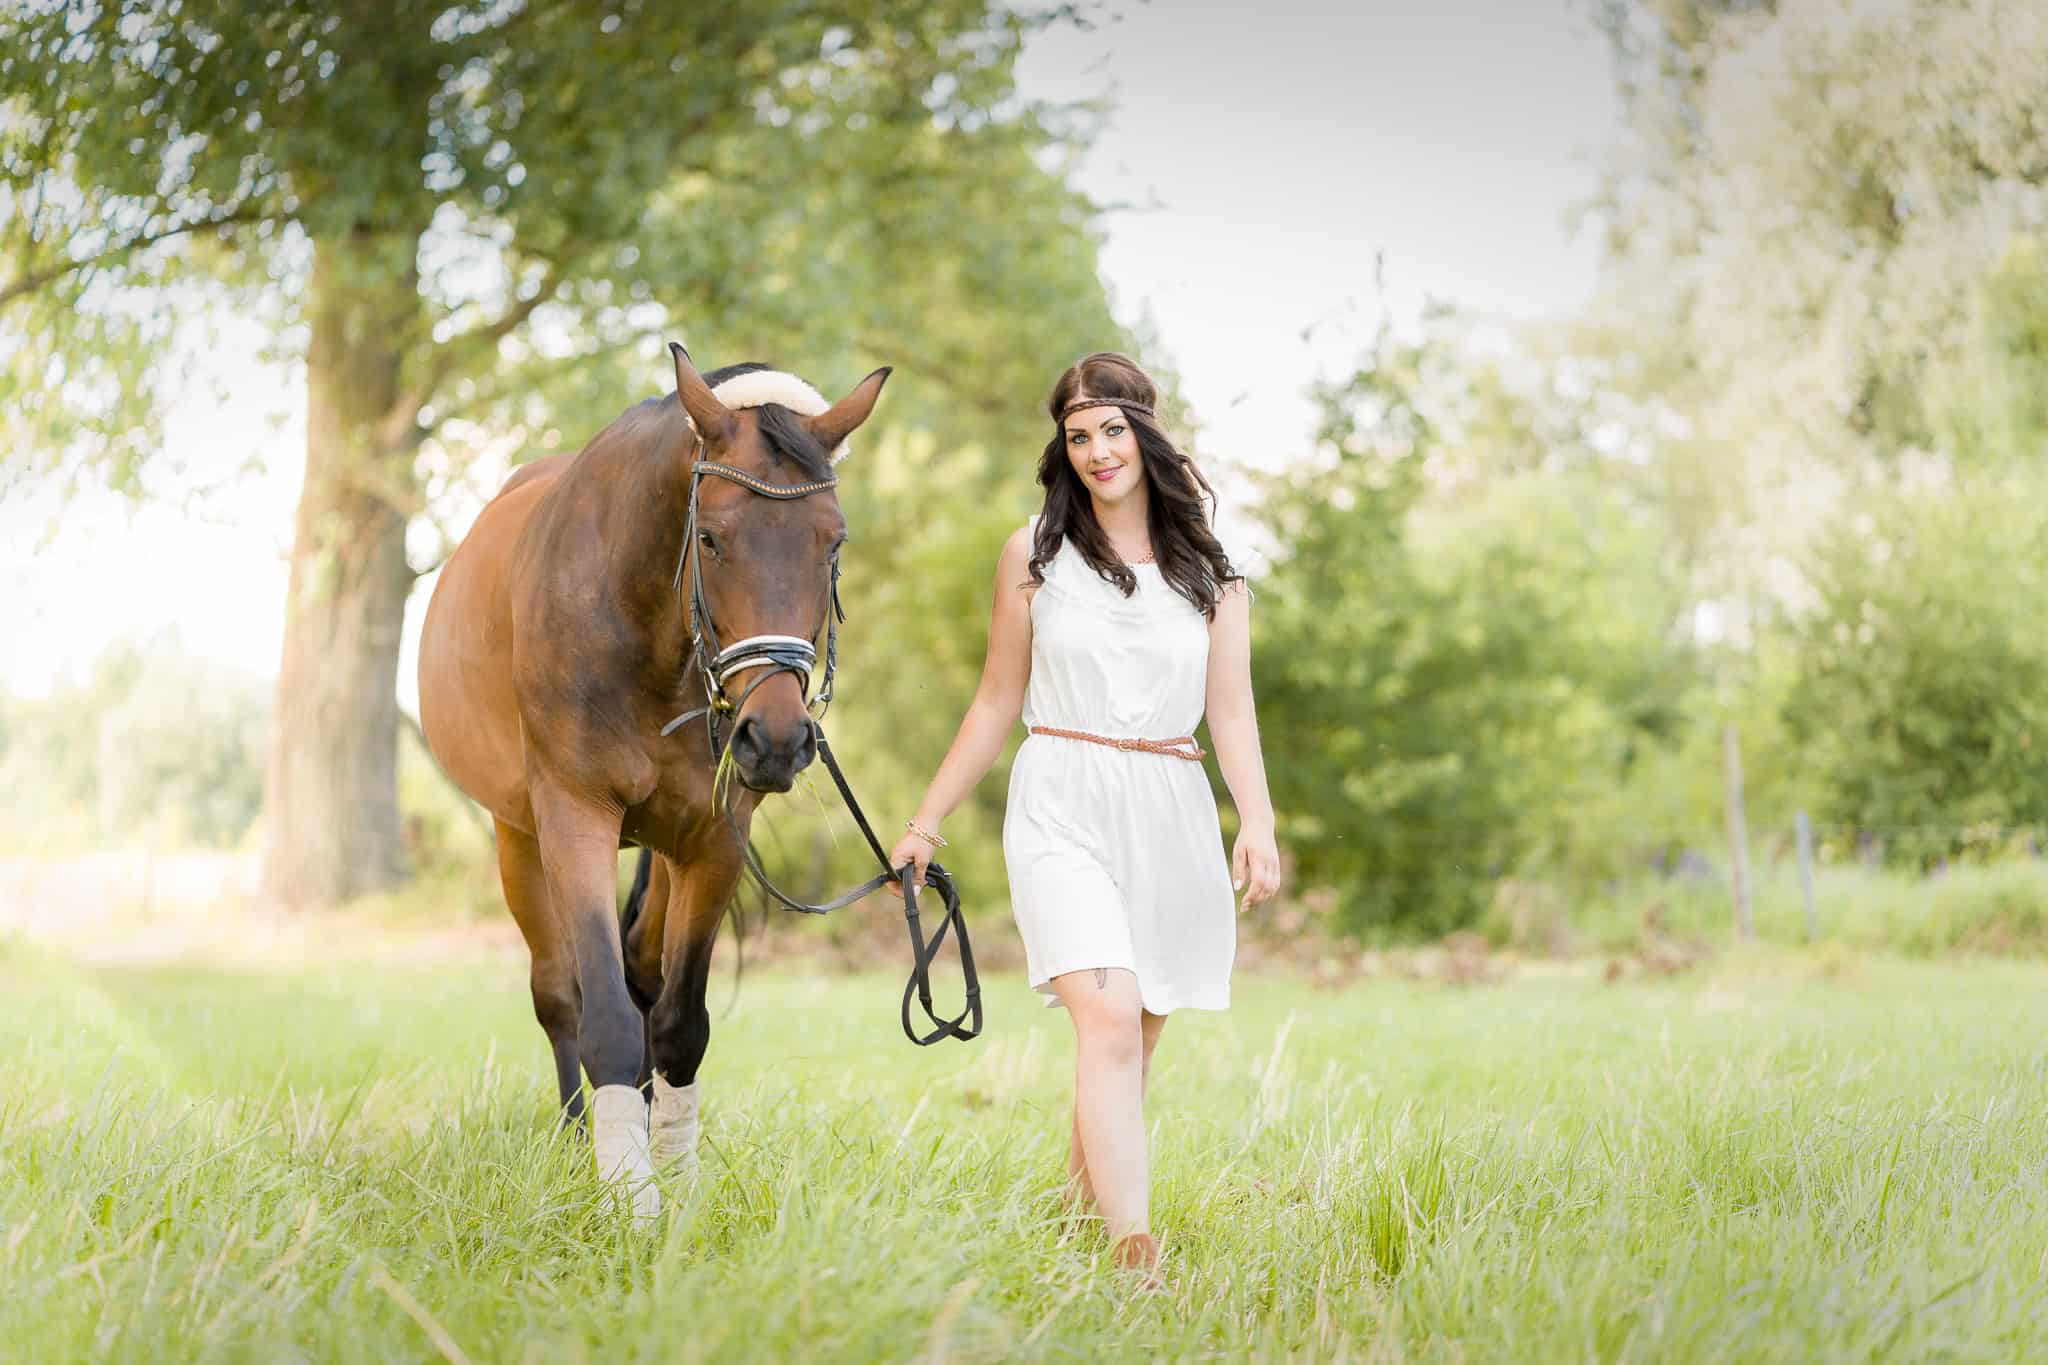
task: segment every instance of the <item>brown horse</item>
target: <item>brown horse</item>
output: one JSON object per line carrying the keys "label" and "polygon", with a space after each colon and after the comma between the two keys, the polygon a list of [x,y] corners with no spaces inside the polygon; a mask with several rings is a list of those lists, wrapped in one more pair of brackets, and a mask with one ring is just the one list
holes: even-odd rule
{"label": "brown horse", "polygon": [[[673,346],[677,393],[632,407],[573,456],[552,456],[519,468],[485,509],[443,569],[426,613],[420,648],[420,713],[427,744],[449,777],[493,815],[503,892],[531,951],[531,998],[552,1049],[565,1117],[582,1116],[580,1066],[593,1085],[593,1132],[601,1173],[630,1190],[638,1215],[659,1208],[650,1172],[657,1160],[695,1161],[697,1073],[708,1043],[707,979],[716,932],[741,874],[743,855],[714,792],[717,749],[724,748],[742,790],[725,793],[742,837],[764,793],[787,790],[816,755],[818,731],[804,697],[816,641],[834,608],[837,555],[847,535],[831,472],[846,437],[869,416],[890,370],[877,370],[829,408],[802,380],[753,364],[699,375],[680,346]],[[630,844],[654,852],[639,913],[622,928],[616,900],[616,850]],[[644,1083],[655,1093],[651,1141]],[[725,687],[753,675],[738,700]],[[706,725],[671,723],[701,714]]]}

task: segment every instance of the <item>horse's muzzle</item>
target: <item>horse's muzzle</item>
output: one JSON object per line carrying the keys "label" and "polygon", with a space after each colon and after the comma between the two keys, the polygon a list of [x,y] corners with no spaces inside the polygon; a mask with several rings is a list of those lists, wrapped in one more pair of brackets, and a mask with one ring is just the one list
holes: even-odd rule
{"label": "horse's muzzle", "polygon": [[737,723],[728,744],[737,773],[744,785],[757,792],[788,792],[794,787],[796,775],[809,766],[817,756],[816,726],[808,715],[799,715],[796,724],[778,728],[758,716],[748,715]]}

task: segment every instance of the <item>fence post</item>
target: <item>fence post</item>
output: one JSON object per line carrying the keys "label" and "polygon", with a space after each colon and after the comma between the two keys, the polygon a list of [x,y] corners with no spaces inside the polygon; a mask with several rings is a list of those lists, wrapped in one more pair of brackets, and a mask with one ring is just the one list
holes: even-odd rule
{"label": "fence post", "polygon": [[1726,817],[1731,859],[1731,879],[1735,905],[1737,933],[1740,940],[1747,942],[1754,939],[1747,854],[1746,823],[1743,806],[1741,760],[1737,730],[1732,721],[1724,725],[1724,750],[1727,785]]}
{"label": "fence post", "polygon": [[1811,828],[1807,812],[1801,808],[1796,814],[1796,839],[1803,900],[1806,938],[1810,941],[1818,938],[1818,931],[1812,868],[1812,843]]}

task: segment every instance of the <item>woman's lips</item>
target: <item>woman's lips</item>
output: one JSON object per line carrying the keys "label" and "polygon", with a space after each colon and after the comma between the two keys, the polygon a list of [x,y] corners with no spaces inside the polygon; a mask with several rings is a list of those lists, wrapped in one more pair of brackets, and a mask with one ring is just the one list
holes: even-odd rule
{"label": "woman's lips", "polygon": [[1097,482],[1105,482],[1114,477],[1116,473],[1120,472],[1121,466],[1116,468],[1097,472],[1090,476]]}

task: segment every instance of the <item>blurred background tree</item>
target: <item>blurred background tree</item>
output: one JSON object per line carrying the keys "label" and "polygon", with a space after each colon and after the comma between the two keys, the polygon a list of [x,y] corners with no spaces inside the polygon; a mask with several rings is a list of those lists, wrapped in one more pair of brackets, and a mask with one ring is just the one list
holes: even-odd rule
{"label": "blurred background tree", "polygon": [[[2016,0],[1921,0],[1853,7],[1818,0],[1579,0],[1611,42],[1626,124],[1591,215],[1606,248],[1599,295],[1575,318],[1512,328],[1437,310],[1314,386],[1320,430],[1297,467],[1256,479],[1248,513],[1263,531],[1252,661],[1290,885],[1361,934],[1430,932],[1482,922],[1511,887],[1561,906],[1664,903],[1674,870],[1724,898],[1722,730],[1738,731],[1760,864],[1786,855],[1795,812],[1815,815],[1824,851],[1893,861],[1901,883],[1965,857],[2033,859],[2048,834],[2040,600],[2048,566],[2048,162],[2034,130],[2048,125],[2048,11]],[[796,3],[763,15],[516,5],[362,11],[165,3],[14,10],[0,20],[1,138],[0,414],[16,449],[55,452],[38,473],[136,486],[183,326],[223,300],[270,320],[279,351],[304,357],[313,418],[265,811],[276,886],[320,902],[390,878],[401,846],[389,793],[397,614],[512,461],[579,445],[629,402],[666,387],[660,340],[681,336],[704,365],[765,358],[839,390],[878,363],[899,367],[840,489],[850,525],[841,687],[827,728],[879,827],[909,813],[979,680],[997,548],[1037,505],[1044,393],[1063,364],[1103,345],[1130,348],[1174,389],[1166,343],[1115,321],[1096,266],[1103,206],[1073,184],[1096,110],[1029,107],[1011,77],[1023,37],[1060,18],[977,4]],[[33,773],[74,828],[142,827],[147,806],[189,803],[190,840],[247,838],[246,694],[179,737],[153,717],[152,656],[112,658],[62,704],[12,703],[0,714],[0,773]],[[815,770],[755,825],[778,882],[814,899],[873,871],[830,782]],[[397,780],[421,856],[483,865],[473,824],[409,746]],[[1000,767],[949,822],[948,863],[982,908],[1003,885]],[[1173,393],[1169,424],[1202,447]]]}
{"label": "blurred background tree", "polygon": [[2048,526],[2037,482],[2017,488],[1982,484],[1930,499],[1898,496],[1848,509],[1820,540],[1808,561],[1819,603],[1788,623],[1802,666],[1786,700],[1786,717],[1824,784],[1824,815],[1872,839],[1893,859],[1921,869],[1956,856],[2002,852],[2015,831],[2048,829],[2048,636],[2040,627],[2048,580]]}
{"label": "blurred background tree", "polygon": [[[250,4],[227,0],[11,6],[0,18],[0,237],[7,261],[0,302],[10,334],[0,386],[10,448],[51,453],[42,474],[140,487],[182,325],[223,303],[268,320],[280,353],[304,358],[309,409],[305,465],[265,786],[265,888],[284,904],[330,904],[400,877],[394,676],[406,598],[447,545],[432,533],[436,507],[471,505],[463,475],[480,454],[573,448],[662,380],[661,339],[681,337],[704,364],[768,357],[831,389],[884,362],[917,376],[892,388],[888,419],[952,445],[968,427],[999,450],[1018,399],[1048,384],[1045,359],[1117,340],[1094,268],[1093,206],[1051,169],[1085,129],[1083,112],[1034,109],[1016,97],[1011,64],[1035,18],[980,1],[795,3],[773,9],[620,3]],[[1014,472],[985,462],[969,473],[997,484]],[[907,523],[878,516],[877,540]]]}
{"label": "blurred background tree", "polygon": [[[1608,232],[1607,290],[1580,330],[1584,351],[1608,357],[1614,382],[1643,403],[1645,442],[1661,469],[1705,621],[1722,713],[1749,712],[1757,740],[1783,740],[1815,800],[1855,838],[1915,865],[1960,849],[1988,825],[2006,843],[2041,827],[2039,653],[2019,619],[2039,590],[2048,477],[2048,408],[2040,396],[2048,304],[2040,263],[2048,203],[2048,158],[2037,132],[2048,119],[2048,12],[2017,0],[1923,0],[1858,8],[1800,0],[1617,0],[1590,7],[1613,43],[1631,138],[1614,158],[1600,210]],[[1768,694],[1780,714],[1758,718],[1754,701]]]}
{"label": "blurred background tree", "polygon": [[1690,673],[1678,592],[1654,513],[1575,426],[1571,398],[1478,361],[1457,319],[1440,315],[1420,341],[1383,338],[1355,375],[1321,388],[1321,449],[1312,467],[1271,480],[1256,513],[1288,550],[1260,599],[1254,669],[1266,741],[1278,756],[1271,779],[1302,881],[1337,887],[1340,919],[1353,928],[1452,929],[1475,918],[1492,881],[1518,868],[1588,876],[1653,836],[1618,846],[1601,816],[1646,752],[1673,742]]}
{"label": "blurred background tree", "polygon": [[1598,0],[1585,6],[1610,39],[1627,122],[1594,214],[1607,246],[1600,297],[1567,325],[1488,335],[1448,314],[1375,346],[1352,375],[1321,386],[1321,448],[1303,469],[1270,482],[1257,511],[1279,548],[1256,619],[1255,661],[1286,844],[1305,884],[1327,886],[1345,924],[1442,929],[1472,922],[1504,877],[1550,883],[1570,899],[1723,844],[1722,730],[1742,737],[1752,821],[1774,831],[1810,807],[1838,839],[1918,869],[1969,851],[2027,849],[2043,830],[2039,632],[2023,624],[2039,597],[2048,514],[2042,385],[2048,303],[2040,243],[2048,170],[2035,130],[2047,120],[2048,13],[2013,0],[1917,0],[1884,7],[1764,0]]}
{"label": "blurred background tree", "polygon": [[105,652],[86,675],[39,699],[0,698],[0,851],[45,856],[106,847],[233,848],[247,836],[261,806],[263,742],[268,696],[263,682],[191,655],[171,630],[145,641],[122,641]]}

